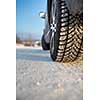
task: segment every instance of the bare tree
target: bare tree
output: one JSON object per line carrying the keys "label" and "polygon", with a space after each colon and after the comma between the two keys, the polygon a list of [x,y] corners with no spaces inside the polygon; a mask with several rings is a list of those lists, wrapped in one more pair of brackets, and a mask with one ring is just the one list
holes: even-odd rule
{"label": "bare tree", "polygon": [[19,36],[18,35],[17,33],[16,36],[16,43],[22,43],[22,42]]}

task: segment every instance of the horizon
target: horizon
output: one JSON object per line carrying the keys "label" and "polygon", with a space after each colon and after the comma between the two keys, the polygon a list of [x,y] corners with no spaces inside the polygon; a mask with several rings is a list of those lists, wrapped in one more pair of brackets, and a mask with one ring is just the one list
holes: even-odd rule
{"label": "horizon", "polygon": [[22,40],[28,40],[30,36],[32,40],[41,40],[41,37],[38,33],[37,37],[36,35],[33,34],[35,33],[16,33],[16,37],[17,36]]}

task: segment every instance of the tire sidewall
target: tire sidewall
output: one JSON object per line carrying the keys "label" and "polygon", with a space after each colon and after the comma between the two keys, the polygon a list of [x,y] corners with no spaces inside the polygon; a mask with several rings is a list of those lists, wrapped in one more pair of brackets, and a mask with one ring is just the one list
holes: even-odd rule
{"label": "tire sidewall", "polygon": [[[61,17],[61,13],[60,6],[61,8],[59,1],[60,0],[56,0],[56,4],[57,8],[56,7],[57,10],[56,15],[56,19],[57,23],[56,32],[54,34],[54,38],[53,36],[54,40],[54,49],[52,53],[51,51],[51,47],[53,46],[50,46],[50,54],[53,60],[55,61],[57,56],[58,51],[59,47],[58,49],[59,45],[59,41],[60,33],[61,24],[60,21]],[[52,44],[52,38],[51,37],[50,45],[53,45]],[[51,34],[52,34],[52,33],[51,32]]]}

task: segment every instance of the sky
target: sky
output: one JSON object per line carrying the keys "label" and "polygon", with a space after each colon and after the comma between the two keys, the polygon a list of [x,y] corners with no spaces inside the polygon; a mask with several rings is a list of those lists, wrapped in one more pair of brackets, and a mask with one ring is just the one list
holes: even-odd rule
{"label": "sky", "polygon": [[43,33],[44,24],[44,20],[39,17],[39,12],[44,11],[46,11],[46,0],[16,0],[16,33],[20,34],[21,33],[25,35],[29,34],[27,33],[32,33],[32,35],[36,38],[40,38]]}

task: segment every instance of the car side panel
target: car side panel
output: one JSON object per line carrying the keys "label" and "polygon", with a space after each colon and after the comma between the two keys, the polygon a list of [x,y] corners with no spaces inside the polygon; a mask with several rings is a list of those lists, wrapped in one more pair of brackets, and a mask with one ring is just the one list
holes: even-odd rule
{"label": "car side panel", "polygon": [[46,43],[50,43],[50,35],[51,37],[50,30],[50,14],[51,4],[52,0],[47,0],[47,8],[45,22],[45,28],[43,32]]}

